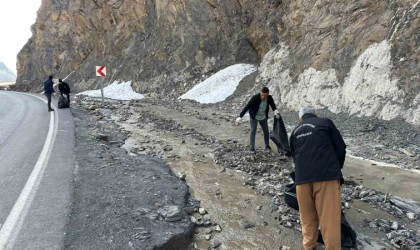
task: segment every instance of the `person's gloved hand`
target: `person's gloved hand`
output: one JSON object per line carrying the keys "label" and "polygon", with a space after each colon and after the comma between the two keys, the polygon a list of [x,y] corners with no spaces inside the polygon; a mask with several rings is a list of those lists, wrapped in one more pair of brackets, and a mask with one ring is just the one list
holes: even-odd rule
{"label": "person's gloved hand", "polygon": [[235,125],[240,125],[238,124],[242,123],[242,118],[241,117],[237,117],[235,121]]}
{"label": "person's gloved hand", "polygon": [[278,110],[274,110],[274,114],[278,119],[280,116],[280,114]]}

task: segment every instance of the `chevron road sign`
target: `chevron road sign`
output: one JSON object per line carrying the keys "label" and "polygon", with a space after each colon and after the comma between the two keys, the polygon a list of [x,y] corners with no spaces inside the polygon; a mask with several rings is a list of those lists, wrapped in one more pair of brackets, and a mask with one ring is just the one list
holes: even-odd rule
{"label": "chevron road sign", "polygon": [[96,76],[98,76],[102,77],[106,76],[106,67],[104,66],[96,66]]}

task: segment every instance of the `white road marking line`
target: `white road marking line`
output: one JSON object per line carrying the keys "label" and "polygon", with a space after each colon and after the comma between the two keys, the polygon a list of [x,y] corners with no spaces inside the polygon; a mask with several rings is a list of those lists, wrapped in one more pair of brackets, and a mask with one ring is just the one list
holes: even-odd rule
{"label": "white road marking line", "polygon": [[[49,130],[43,148],[34,168],[11,211],[1,229],[0,230],[0,250],[13,248],[13,245],[31,205],[44,173],[53,147],[57,131],[57,120],[55,112],[50,112],[50,117]],[[29,95],[37,98],[47,103],[45,100],[37,96],[28,94]]]}

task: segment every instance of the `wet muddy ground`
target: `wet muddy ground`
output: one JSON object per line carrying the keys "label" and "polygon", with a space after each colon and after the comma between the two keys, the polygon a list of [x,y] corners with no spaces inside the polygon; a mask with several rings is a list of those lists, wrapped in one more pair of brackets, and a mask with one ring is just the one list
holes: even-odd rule
{"label": "wet muddy ground", "polygon": [[[217,105],[198,105],[188,101],[143,99],[138,101],[122,102],[108,100],[106,108],[99,108],[95,119],[110,118],[122,129],[128,133],[128,138],[122,146],[131,157],[146,155],[162,159],[167,162],[175,174],[185,181],[189,188],[192,196],[205,211],[192,213],[189,217],[197,226],[189,249],[300,249],[301,237],[298,213],[286,206],[283,200],[283,185],[289,182],[288,175],[293,169],[292,160],[277,154],[275,150],[269,152],[263,151],[262,135],[260,129],[257,138],[257,155],[248,154],[248,133],[249,127],[246,122],[236,127],[233,123],[237,108]],[[409,219],[407,215],[409,211],[399,208],[389,200],[394,196],[412,199],[419,203],[420,174],[396,168],[390,168],[362,160],[347,157],[344,169],[347,181],[343,187],[343,206],[347,219],[359,234],[358,249],[391,249],[395,246],[419,244],[418,237],[420,233],[419,218]],[[353,134],[344,128],[343,135],[355,155],[366,143],[362,143],[363,136]],[[396,159],[393,163],[402,163],[405,168],[416,169],[418,155],[411,156],[399,150]],[[295,119],[290,112],[283,117],[289,131]],[[91,99],[79,98],[78,103],[85,108],[96,102]],[[398,226],[394,235],[386,236],[393,231],[383,224],[397,222]],[[382,160],[374,156],[370,159]]]}

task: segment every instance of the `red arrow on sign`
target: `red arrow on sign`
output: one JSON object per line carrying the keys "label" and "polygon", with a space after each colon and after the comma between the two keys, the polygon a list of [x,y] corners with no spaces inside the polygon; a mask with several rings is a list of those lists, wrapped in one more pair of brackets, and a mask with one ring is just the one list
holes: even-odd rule
{"label": "red arrow on sign", "polygon": [[96,69],[96,75],[99,76],[103,77],[106,76],[106,67],[104,66],[97,66]]}

